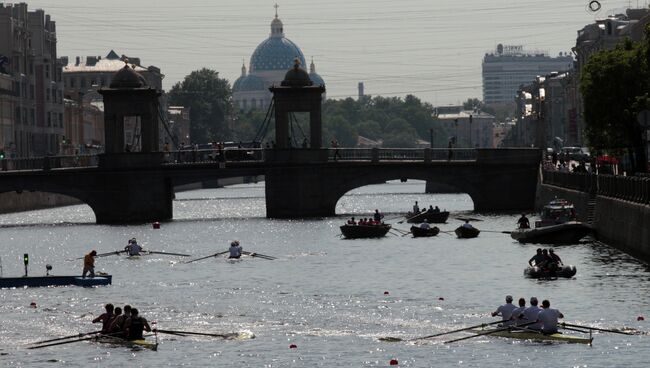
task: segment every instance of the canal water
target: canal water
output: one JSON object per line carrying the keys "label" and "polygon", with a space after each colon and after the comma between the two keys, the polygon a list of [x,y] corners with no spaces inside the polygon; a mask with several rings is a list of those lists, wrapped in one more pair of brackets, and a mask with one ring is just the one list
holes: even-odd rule
{"label": "canal water", "polygon": [[[650,363],[649,335],[595,334],[593,346],[514,341],[489,336],[443,345],[445,340],[469,335],[462,333],[414,342],[384,342],[378,338],[389,336],[408,339],[493,321],[489,313],[502,303],[505,296],[546,299],[563,312],[568,322],[610,329],[626,327],[650,331],[650,273],[647,266],[612,248],[591,242],[555,248],[565,262],[577,266],[576,278],[542,282],[523,278],[523,270],[537,246],[517,244],[504,232],[513,228],[519,214],[471,214],[482,220],[474,224],[483,231],[477,239],[460,240],[445,232],[432,239],[393,235],[373,240],[343,240],[338,227],[350,216],[368,216],[376,207],[386,213],[386,220],[397,228],[409,230],[397,213],[409,210],[415,200],[452,211],[449,222],[439,227],[450,232],[461,223],[454,215],[468,215],[474,206],[466,194],[423,195],[424,183],[411,181],[359,188],[338,201],[336,217],[304,220],[270,220],[265,218],[263,184],[178,193],[174,205],[175,219],[154,230],[151,225],[111,226],[94,224],[94,215],[87,205],[0,215],[0,252],[4,277],[23,275],[22,253],[30,253],[29,275],[43,275],[46,263],[53,266],[52,274],[78,274],[83,266],[78,258],[95,248],[99,253],[122,249],[129,238],[136,237],[145,249],[192,254],[192,259],[226,250],[231,240],[238,239],[246,250],[276,256],[277,260],[246,258],[234,264],[217,257],[185,265],[180,257],[149,255],[136,260],[114,255],[96,259],[97,270],[113,274],[113,286],[90,288],[68,287],[0,290],[0,367],[134,367],[173,366],[268,367],[387,367],[393,358],[403,367],[621,367],[647,367]],[[195,336],[159,335],[159,351],[133,351],[125,347],[83,342],[32,350],[25,349],[28,343],[99,329],[90,321],[101,313],[107,301],[119,306],[130,303],[161,329],[219,333],[240,332],[255,334],[255,339],[224,339]],[[647,317],[649,321],[637,321],[637,316]]]}

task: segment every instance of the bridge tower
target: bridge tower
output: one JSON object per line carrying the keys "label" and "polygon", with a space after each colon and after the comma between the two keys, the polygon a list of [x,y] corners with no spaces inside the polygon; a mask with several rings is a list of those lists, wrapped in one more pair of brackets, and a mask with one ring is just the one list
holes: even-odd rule
{"label": "bridge tower", "polygon": [[[145,222],[172,219],[173,186],[170,179],[164,177],[160,170],[150,170],[162,165],[164,153],[159,149],[159,91],[148,86],[144,78],[127,64],[114,75],[109,88],[103,88],[98,91],[103,96],[104,110],[105,154],[99,155],[99,168],[96,176],[102,178],[98,190],[103,194],[94,198],[90,204],[94,211],[98,223]],[[143,169],[148,169],[148,174],[142,175]]]}

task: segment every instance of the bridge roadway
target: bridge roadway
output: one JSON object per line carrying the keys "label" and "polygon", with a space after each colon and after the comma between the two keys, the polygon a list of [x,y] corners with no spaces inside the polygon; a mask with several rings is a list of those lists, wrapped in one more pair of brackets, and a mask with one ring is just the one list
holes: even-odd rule
{"label": "bridge roadway", "polygon": [[[538,149],[497,149],[453,150],[450,161],[449,150],[381,150],[377,149],[359,150],[340,149],[341,159],[332,160],[334,151],[268,150],[247,150],[244,156],[230,154],[237,159],[225,161],[204,152],[171,153],[167,158],[168,163],[149,167],[105,168],[99,166],[77,167],[60,167],[51,164],[53,158],[39,169],[0,171],[0,192],[38,191],[62,194],[76,198],[89,205],[95,213],[97,223],[132,223],[169,220],[173,218],[172,203],[175,186],[232,177],[265,175],[267,217],[276,218],[334,216],[336,203],[346,192],[359,187],[395,179],[417,179],[446,184],[470,195],[476,211],[513,211],[533,208],[541,154]],[[72,160],[77,166],[80,160]],[[92,165],[94,160],[86,160]]]}

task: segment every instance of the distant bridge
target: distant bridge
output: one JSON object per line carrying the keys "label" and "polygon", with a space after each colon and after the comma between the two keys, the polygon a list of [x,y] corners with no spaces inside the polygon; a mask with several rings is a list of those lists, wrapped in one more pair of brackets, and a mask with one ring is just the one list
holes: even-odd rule
{"label": "distant bridge", "polygon": [[224,178],[265,175],[267,217],[276,218],[331,216],[335,214],[336,203],[347,192],[355,188],[394,179],[419,179],[451,186],[469,194],[477,211],[511,211],[533,208],[541,152],[535,149],[374,149],[278,149],[190,150],[159,153],[162,164],[143,166],[141,160],[132,160],[141,164],[129,165],[130,158],[137,158],[139,153],[121,153],[124,167],[114,168],[101,167],[101,156],[66,156],[19,160],[0,160],[0,192],[40,191],[61,194],[76,198],[90,206],[94,212],[98,223],[129,223],[167,220],[173,218],[172,203],[175,186]]}

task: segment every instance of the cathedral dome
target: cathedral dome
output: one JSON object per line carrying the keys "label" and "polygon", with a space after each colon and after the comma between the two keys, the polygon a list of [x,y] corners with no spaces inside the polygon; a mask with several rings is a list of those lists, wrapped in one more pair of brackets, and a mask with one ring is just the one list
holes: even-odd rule
{"label": "cathedral dome", "polygon": [[116,72],[111,81],[110,88],[120,89],[133,88],[141,88],[147,86],[146,80],[131,67],[127,63],[123,68]]}
{"label": "cathedral dome", "polygon": [[287,86],[298,87],[309,86],[313,85],[308,73],[300,67],[300,62],[296,57],[293,68],[288,71],[285,75],[284,79],[281,83],[282,86]]}
{"label": "cathedral dome", "polygon": [[260,77],[253,75],[249,75],[247,76],[238,78],[235,82],[233,86],[233,91],[241,92],[248,91],[253,91],[262,90],[265,88],[264,81]]}
{"label": "cathedral dome", "polygon": [[309,77],[315,86],[324,86],[325,84],[324,80],[322,78],[316,71],[314,63],[312,59],[310,66]]}
{"label": "cathedral dome", "polygon": [[284,37],[283,25],[277,14],[271,23],[271,36],[258,45],[251,57],[250,64],[250,73],[269,70],[286,70],[292,68],[294,59],[298,58],[303,65],[306,65],[304,55],[298,46],[290,40]]}

